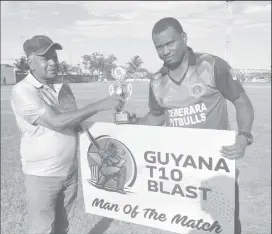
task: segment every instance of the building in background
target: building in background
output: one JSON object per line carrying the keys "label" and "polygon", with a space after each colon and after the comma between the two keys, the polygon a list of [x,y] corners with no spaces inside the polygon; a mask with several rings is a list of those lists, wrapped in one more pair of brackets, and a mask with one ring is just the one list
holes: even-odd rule
{"label": "building in background", "polygon": [[5,81],[6,85],[11,85],[16,84],[16,68],[14,66],[7,64],[1,64],[1,84],[2,86]]}
{"label": "building in background", "polygon": [[70,68],[69,74],[70,73],[72,75],[78,75],[83,74],[83,72],[79,65],[74,66],[73,64]]}

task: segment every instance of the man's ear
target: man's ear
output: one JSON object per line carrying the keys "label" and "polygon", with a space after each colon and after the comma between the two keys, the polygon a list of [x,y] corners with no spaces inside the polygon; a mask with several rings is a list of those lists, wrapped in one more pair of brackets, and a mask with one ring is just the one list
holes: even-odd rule
{"label": "man's ear", "polygon": [[187,45],[187,34],[184,32],[182,32],[182,35],[181,35],[185,45]]}
{"label": "man's ear", "polygon": [[32,66],[32,58],[31,54],[28,58],[27,56],[27,62],[31,70]]}

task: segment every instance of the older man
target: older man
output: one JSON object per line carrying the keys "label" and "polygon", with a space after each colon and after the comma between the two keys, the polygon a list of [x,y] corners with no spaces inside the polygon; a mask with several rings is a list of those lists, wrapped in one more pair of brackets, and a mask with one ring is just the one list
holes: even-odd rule
{"label": "older man", "polygon": [[[253,143],[253,138],[251,134],[251,130],[254,118],[254,112],[251,102],[229,64],[221,58],[205,53],[194,53],[192,49],[187,46],[187,36],[179,22],[175,18],[168,17],[160,20],[154,25],[152,33],[152,38],[159,57],[164,63],[163,67],[155,75],[150,84],[149,95],[149,105],[150,111],[146,116],[137,119],[137,124],[150,125],[164,125],[174,127],[201,128],[210,129],[225,130],[229,129],[229,125],[227,105],[227,100],[233,104],[236,110],[236,115],[238,127],[238,134],[234,145],[222,147],[222,155],[230,159],[238,159],[244,157],[245,147]],[[238,187],[236,183],[236,205],[235,234],[241,234],[241,226],[239,216],[239,204]]]}
{"label": "older man", "polygon": [[77,166],[78,132],[81,122],[101,111],[116,108],[123,104],[123,99],[118,96],[108,97],[104,99],[86,106],[84,108],[78,109],[72,92],[67,83],[57,83],[56,80],[59,64],[56,50],[62,50],[62,45],[55,43],[47,36],[37,35],[25,42],[23,46],[27,57],[30,68],[30,72],[25,79],[14,86],[12,92],[12,99],[11,103],[16,119],[18,125],[22,133],[20,150],[26,190],[31,234],[61,234],[68,233],[69,228],[69,224],[73,215],[77,193],[77,181],[78,183]]}

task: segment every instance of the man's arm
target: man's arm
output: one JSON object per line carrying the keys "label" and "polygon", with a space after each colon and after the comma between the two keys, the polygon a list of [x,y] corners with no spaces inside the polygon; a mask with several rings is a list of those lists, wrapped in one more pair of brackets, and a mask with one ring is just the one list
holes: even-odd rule
{"label": "man's arm", "polygon": [[218,58],[215,64],[215,79],[217,87],[224,97],[234,104],[236,111],[236,117],[238,129],[239,132],[250,132],[253,124],[254,118],[254,112],[252,104],[238,78],[236,78],[233,70],[227,62],[222,59]]}
{"label": "man's arm", "polygon": [[165,120],[165,119],[164,115],[162,115],[156,116],[151,113],[146,114],[144,117],[142,117],[137,119],[137,124],[142,125],[158,126],[162,126],[164,124]]}
{"label": "man's arm", "polygon": [[159,104],[156,99],[153,91],[151,85],[149,87],[149,108],[150,110],[148,114],[147,114],[143,117],[137,119],[137,124],[142,125],[161,126],[163,125],[165,121],[164,110]]}
{"label": "man's arm", "polygon": [[246,93],[242,93],[240,96],[240,97],[233,101],[236,111],[236,117],[238,129],[239,132],[251,132],[252,127],[254,120],[254,110],[251,102],[249,98]]}
{"label": "man's arm", "polygon": [[31,124],[36,125],[41,125],[45,127],[49,128],[55,131],[62,131],[66,129],[74,129],[79,126],[81,122],[87,119],[95,114],[100,111],[107,110],[111,109],[121,104],[123,100],[120,96],[115,96],[109,97],[94,103],[88,105],[83,108],[73,111],[62,113],[52,107],[48,105],[44,102],[36,91],[32,87],[25,85],[21,85],[14,88],[12,94],[12,100],[15,111],[24,119]]}
{"label": "man's arm", "polygon": [[79,126],[83,121],[89,118],[94,115],[100,111],[105,110],[103,106],[103,101],[98,101],[100,102],[93,103],[88,105],[83,108],[77,110],[64,113],[60,113],[60,112],[54,109],[49,106],[45,107],[45,109],[44,114],[39,117],[34,123],[36,125],[41,125],[56,131],[62,131],[66,129],[74,129],[74,128]]}
{"label": "man's arm", "polygon": [[[238,128],[238,132],[246,132],[250,133],[251,131],[254,119],[254,110],[251,102],[247,95],[238,78],[236,78],[233,69],[229,65],[229,64],[222,59],[217,59],[215,66],[215,79],[217,87],[224,97],[234,104],[236,111],[236,119]],[[242,135],[237,135],[235,144],[230,146],[224,146],[222,149],[222,155],[231,159],[238,159],[244,157],[245,148],[247,145],[247,138]]]}

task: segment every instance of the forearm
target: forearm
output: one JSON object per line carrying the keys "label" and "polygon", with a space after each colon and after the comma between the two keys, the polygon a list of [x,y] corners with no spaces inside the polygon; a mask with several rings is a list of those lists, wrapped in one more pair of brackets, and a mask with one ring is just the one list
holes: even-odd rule
{"label": "forearm", "polygon": [[155,116],[149,113],[144,116],[137,119],[137,124],[141,125],[158,126],[162,126],[164,124],[165,120],[164,115],[160,116]]}
{"label": "forearm", "polygon": [[236,116],[238,128],[239,133],[240,132],[251,132],[252,127],[254,119],[254,114],[253,109],[244,107],[239,109],[236,112]]}
{"label": "forearm", "polygon": [[[51,117],[49,121],[43,121],[42,125],[46,125],[50,128],[57,131],[62,131],[66,129],[74,129],[78,128],[83,121],[89,118],[99,112],[103,110],[101,106],[101,104],[99,100],[98,102],[90,104],[82,108],[75,111],[72,111],[64,113],[56,112],[56,114],[55,115]],[[42,124],[40,123],[38,122],[38,124]]]}
{"label": "forearm", "polygon": [[142,117],[138,117],[136,123],[136,124],[141,125],[150,125],[148,121],[148,115],[146,115]]}
{"label": "forearm", "polygon": [[249,97],[240,97],[241,100],[237,100],[234,104],[236,109],[236,117],[238,129],[239,132],[251,132],[252,127],[254,120],[254,110],[251,101],[247,98]]}

